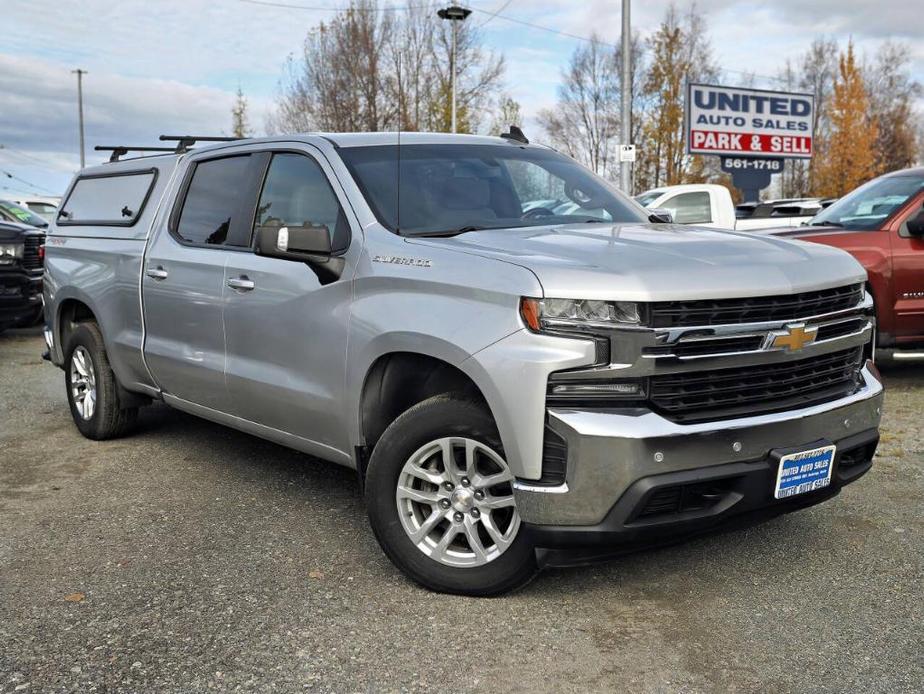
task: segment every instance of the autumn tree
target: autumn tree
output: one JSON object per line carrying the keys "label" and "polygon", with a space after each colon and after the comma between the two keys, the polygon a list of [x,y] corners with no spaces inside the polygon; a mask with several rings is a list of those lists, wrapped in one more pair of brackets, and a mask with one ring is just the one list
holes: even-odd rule
{"label": "autumn tree", "polygon": [[[617,148],[620,143],[620,115],[624,104],[620,79],[622,64],[621,44],[606,44],[594,36],[588,44],[577,47],[571,56],[568,67],[562,74],[562,83],[558,89],[558,97],[555,108],[541,110],[537,117],[548,143],[583,163],[600,175],[616,180],[619,173]],[[643,46],[637,39],[633,44],[631,59],[633,74],[632,85],[638,85],[643,63]],[[638,115],[641,109],[637,90],[633,89],[626,103],[633,112],[633,131],[637,133]]]}
{"label": "autumn tree", "polygon": [[710,163],[699,157],[690,157],[686,152],[684,125],[685,86],[688,82],[711,81],[717,77],[718,70],[714,63],[703,16],[695,4],[691,4],[686,13],[680,13],[674,5],[670,6],[658,30],[648,39],[649,61],[641,91],[647,102],[638,162],[636,166],[636,182],[639,189],[703,180],[708,176]]}
{"label": "autumn tree", "polygon": [[[433,7],[417,4],[401,12],[389,11],[376,0],[353,0],[348,8],[337,13],[331,21],[320,24],[308,31],[301,54],[288,59],[268,129],[274,132],[419,130],[446,131],[450,129],[451,80],[449,54],[451,47],[450,23],[437,19]],[[466,22],[457,27],[457,95],[459,131],[472,132],[481,127],[481,117],[497,98],[504,69],[503,58],[483,48],[476,25]]]}
{"label": "autumn tree", "polygon": [[542,110],[538,115],[538,120],[553,145],[582,162],[595,172],[604,176],[608,175],[619,132],[619,62],[614,47],[602,43],[595,35],[588,44],[580,46],[572,54],[568,68],[563,74],[563,81],[558,90],[558,100],[555,108]]}
{"label": "autumn tree", "polygon": [[238,86],[235,96],[231,111],[232,115],[232,125],[231,132],[234,137],[244,138],[252,136],[253,132],[249,122],[248,109],[248,101],[244,95],[240,86]]}
{"label": "autumn tree", "polygon": [[876,145],[878,129],[875,119],[870,117],[869,101],[863,75],[857,63],[852,40],[848,44],[847,51],[840,54],[838,64],[838,73],[834,83],[829,111],[830,131],[827,137],[824,157],[818,159],[815,168],[814,191],[816,195],[839,197],[876,175]]}
{"label": "autumn tree", "polygon": [[495,135],[499,135],[508,130],[509,126],[514,125],[522,128],[523,122],[523,118],[520,104],[508,94],[504,94],[499,100],[495,111],[490,129],[488,134]]}
{"label": "autumn tree", "polygon": [[914,109],[915,101],[921,96],[921,86],[910,74],[910,48],[906,45],[889,41],[880,47],[869,66],[863,71],[869,97],[869,109],[867,120],[875,122],[878,126],[874,149],[876,162],[875,169],[878,174],[911,167],[918,158],[917,135],[914,124],[916,120]]}
{"label": "autumn tree", "polygon": [[[432,55],[429,67],[436,76],[436,91],[431,100],[430,120],[427,130],[446,132],[451,130],[451,105],[452,25],[456,23],[456,74],[457,132],[472,133],[480,129],[482,114],[486,112],[500,87],[505,66],[503,57],[482,48],[480,35],[474,22],[459,22],[431,19],[436,25],[433,32]],[[436,16],[434,12],[429,12],[430,17]]]}
{"label": "autumn tree", "polygon": [[813,187],[814,164],[823,160],[828,126],[827,110],[838,69],[838,49],[836,41],[821,37],[814,39],[807,51],[794,63],[787,61],[776,86],[785,89],[814,95],[815,109],[813,114],[814,156],[812,160],[792,159],[785,162],[784,171],[781,177],[781,193],[783,197],[801,197],[810,195]]}
{"label": "autumn tree", "polygon": [[275,109],[267,128],[276,132],[301,132],[313,130],[350,131],[375,131],[384,129],[393,123],[397,108],[389,97],[391,73],[384,69],[386,48],[394,36],[394,12],[377,12],[375,0],[354,0],[349,8],[339,13],[328,23],[321,23],[307,33],[299,59],[289,56]]}

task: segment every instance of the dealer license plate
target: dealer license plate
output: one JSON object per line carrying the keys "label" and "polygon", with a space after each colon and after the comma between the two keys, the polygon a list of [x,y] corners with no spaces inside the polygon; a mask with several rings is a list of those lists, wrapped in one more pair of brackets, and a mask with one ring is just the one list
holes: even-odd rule
{"label": "dealer license plate", "polygon": [[782,499],[819,489],[830,485],[836,446],[827,446],[785,455],[780,460],[775,490],[775,499]]}

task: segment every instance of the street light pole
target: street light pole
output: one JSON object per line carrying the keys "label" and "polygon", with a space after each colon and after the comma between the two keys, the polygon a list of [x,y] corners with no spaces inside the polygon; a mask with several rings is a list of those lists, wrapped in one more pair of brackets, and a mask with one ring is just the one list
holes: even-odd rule
{"label": "street light pole", "polygon": [[88,72],[79,68],[72,71],[72,74],[77,74],[78,90],[78,104],[79,126],[80,150],[80,163],[81,169],[85,167],[85,147],[84,124],[82,88],[82,76]]}
{"label": "street light pole", "polygon": [[452,6],[439,10],[437,13],[439,17],[452,22],[452,42],[450,62],[451,92],[451,133],[457,133],[457,108],[456,85],[457,41],[457,23],[463,21],[471,14],[472,10],[456,6]]}
{"label": "street light pole", "polygon": [[[621,141],[623,145],[631,144],[632,77],[631,52],[630,7],[631,0],[622,0],[622,63],[621,86],[622,99],[621,118]],[[623,159],[620,163],[620,178],[623,191],[627,194],[632,195],[632,162]]]}

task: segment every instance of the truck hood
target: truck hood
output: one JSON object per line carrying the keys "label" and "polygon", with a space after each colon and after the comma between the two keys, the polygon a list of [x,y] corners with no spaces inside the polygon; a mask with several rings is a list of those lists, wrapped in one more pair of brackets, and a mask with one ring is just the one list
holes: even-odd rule
{"label": "truck hood", "polygon": [[0,241],[21,241],[25,235],[31,232],[41,233],[39,229],[28,225],[17,223],[4,221],[0,223]]}
{"label": "truck hood", "polygon": [[629,224],[579,224],[475,231],[448,238],[409,238],[411,244],[440,247],[503,260],[528,268],[536,275],[548,297],[648,301],[745,297],[796,293],[866,281],[866,272],[858,262],[846,252],[831,247],[759,235],[676,225]]}

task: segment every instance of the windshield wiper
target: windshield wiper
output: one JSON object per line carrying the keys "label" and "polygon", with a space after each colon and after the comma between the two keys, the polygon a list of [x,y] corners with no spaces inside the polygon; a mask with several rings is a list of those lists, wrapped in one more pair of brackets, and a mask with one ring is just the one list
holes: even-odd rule
{"label": "windshield wiper", "polygon": [[846,226],[843,223],[830,221],[820,221],[818,222],[811,222],[808,226],[821,226],[842,227]]}
{"label": "windshield wiper", "polygon": [[432,231],[410,234],[408,236],[419,237],[450,237],[473,231],[478,231],[503,227],[480,226],[474,225],[468,225],[456,229],[452,229],[436,231]]}

